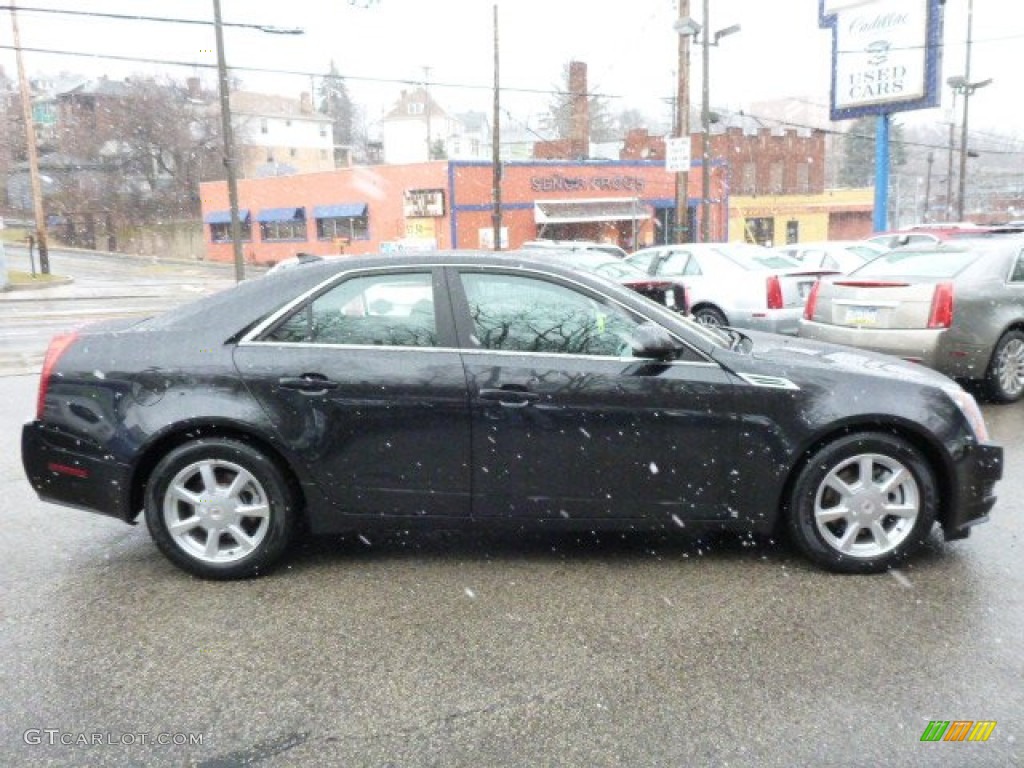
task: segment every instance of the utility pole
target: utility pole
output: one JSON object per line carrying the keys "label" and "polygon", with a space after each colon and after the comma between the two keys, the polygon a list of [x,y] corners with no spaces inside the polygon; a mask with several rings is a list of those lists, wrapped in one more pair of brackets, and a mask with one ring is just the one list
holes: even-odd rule
{"label": "utility pole", "polygon": [[31,101],[31,94],[23,62],[19,30],[15,5],[12,0],[10,8],[13,36],[21,96],[23,119],[25,124],[27,153],[34,215],[36,230],[36,242],[39,250],[41,274],[50,274],[48,251],[47,231],[39,169],[38,157]]}
{"label": "utility pole", "polygon": [[432,104],[430,92],[430,74],[432,67],[428,66],[424,66],[424,79],[425,101],[424,107],[426,122],[426,140],[427,152],[426,159],[429,163],[433,158],[432,143],[432,128],[431,124],[432,110]]}
{"label": "utility pole", "polygon": [[241,282],[245,276],[245,267],[241,239],[236,161],[229,98],[229,84],[224,47],[220,0],[213,0],[215,34],[218,71],[219,95],[223,140],[223,160],[226,172],[230,211],[230,225],[236,281]]}
{"label": "utility pole", "polygon": [[965,212],[966,179],[968,146],[968,110],[970,97],[975,87],[971,82],[970,76],[973,17],[973,0],[968,0],[966,49],[965,58],[963,108],[961,130],[957,208],[957,221],[963,221]]}
{"label": "utility pole", "polygon": [[[689,20],[690,5],[688,0],[679,0],[678,20],[678,60],[677,65],[676,136],[689,142],[689,69],[690,35],[683,32],[682,25]],[[681,243],[692,240],[692,235],[688,231],[689,218],[688,213],[688,193],[689,171],[685,169],[676,173],[676,232],[672,242]]]}
{"label": "utility pole", "polygon": [[492,159],[492,186],[493,206],[492,219],[493,251],[500,251],[502,247],[501,238],[502,216],[502,193],[501,189],[502,171],[500,155],[500,123],[499,28],[498,6],[496,2],[493,7],[494,59],[493,106]]}
{"label": "utility pole", "polygon": [[704,27],[701,40],[702,60],[702,89],[701,112],[702,155],[701,166],[701,205],[700,242],[705,243],[710,242],[711,193],[710,188],[710,164],[711,160],[710,141],[710,100],[709,91],[710,39],[711,31],[709,19],[709,0],[703,0],[703,19]]}

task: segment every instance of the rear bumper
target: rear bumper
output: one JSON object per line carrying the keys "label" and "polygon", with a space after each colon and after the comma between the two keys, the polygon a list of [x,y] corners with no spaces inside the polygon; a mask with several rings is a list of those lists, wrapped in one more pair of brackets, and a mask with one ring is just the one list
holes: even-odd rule
{"label": "rear bumper", "polygon": [[958,497],[952,501],[942,522],[945,540],[953,540],[968,537],[971,527],[988,520],[988,514],[996,501],[994,489],[996,482],[1001,479],[1003,472],[1003,450],[1001,446],[986,444],[970,446],[956,464],[956,485],[960,490]]}
{"label": "rear bumper", "polygon": [[820,323],[800,318],[797,331],[800,337],[849,346],[894,356],[924,365],[957,379],[974,379],[984,377],[987,368],[990,349],[976,345],[957,342],[950,334],[949,329],[906,329],[888,330],[842,326]]}
{"label": "rear bumper", "polygon": [[115,517],[131,523],[136,512],[130,509],[130,468],[106,455],[96,446],[36,421],[25,423],[22,433],[22,463],[30,484],[42,500]]}

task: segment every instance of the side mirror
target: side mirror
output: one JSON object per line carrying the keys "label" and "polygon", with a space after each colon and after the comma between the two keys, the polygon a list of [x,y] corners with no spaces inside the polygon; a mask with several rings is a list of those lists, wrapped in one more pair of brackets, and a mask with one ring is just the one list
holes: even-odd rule
{"label": "side mirror", "polygon": [[645,322],[635,328],[630,339],[632,352],[635,357],[663,360],[668,359],[674,355],[679,347],[677,341],[661,326],[651,322]]}

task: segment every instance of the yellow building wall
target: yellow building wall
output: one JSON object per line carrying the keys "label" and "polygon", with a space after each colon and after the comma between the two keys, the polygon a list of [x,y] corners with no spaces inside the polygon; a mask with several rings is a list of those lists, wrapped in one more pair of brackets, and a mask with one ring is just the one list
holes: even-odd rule
{"label": "yellow building wall", "polygon": [[[828,189],[824,193],[811,195],[779,195],[731,196],[729,200],[729,219],[728,240],[732,242],[753,241],[747,230],[747,222],[751,219],[774,219],[774,245],[786,244],[787,223],[796,221],[799,242],[830,240],[830,224],[833,214],[848,213],[867,214],[869,225],[874,202],[874,188]],[[870,225],[863,236],[870,234]]]}

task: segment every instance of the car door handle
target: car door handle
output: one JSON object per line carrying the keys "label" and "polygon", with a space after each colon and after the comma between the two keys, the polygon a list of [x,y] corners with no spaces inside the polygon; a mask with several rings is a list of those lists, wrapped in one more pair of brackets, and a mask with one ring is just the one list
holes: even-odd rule
{"label": "car door handle", "polygon": [[330,390],[337,389],[339,385],[337,382],[328,379],[324,376],[320,374],[302,374],[301,376],[295,377],[283,377],[279,379],[279,386],[284,389],[288,389],[295,390],[311,394],[320,394]]}
{"label": "car door handle", "polygon": [[529,391],[518,385],[506,385],[500,388],[486,388],[479,390],[479,399],[490,401],[498,401],[503,407],[521,408],[540,400],[540,395],[534,392]]}

